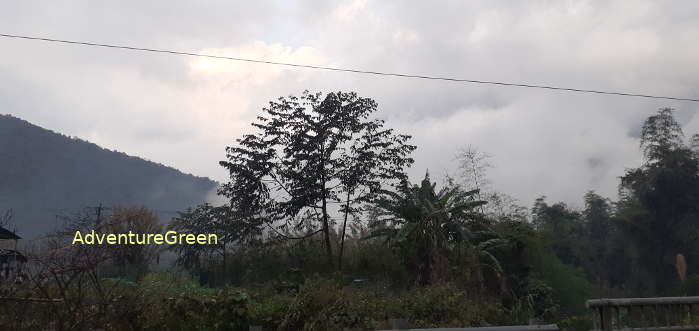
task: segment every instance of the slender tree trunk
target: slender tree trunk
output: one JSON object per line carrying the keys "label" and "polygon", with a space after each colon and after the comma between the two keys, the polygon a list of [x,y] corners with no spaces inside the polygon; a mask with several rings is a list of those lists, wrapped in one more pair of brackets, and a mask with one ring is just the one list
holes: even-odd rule
{"label": "slender tree trunk", "polygon": [[330,238],[329,223],[327,211],[327,202],[324,196],[322,204],[323,216],[323,228],[326,250],[327,257],[329,266],[332,266],[332,256],[333,258],[332,251],[331,242]]}
{"label": "slender tree trunk", "polygon": [[323,224],[323,228],[324,238],[326,248],[326,252],[329,266],[332,267],[333,263],[333,257],[330,236],[330,230],[328,214],[327,209],[327,198],[325,188],[325,176],[324,172],[321,176],[323,184],[322,201]]}
{"label": "slender tree trunk", "polygon": [[329,267],[332,267],[333,263],[333,257],[330,236],[330,232],[329,219],[327,209],[327,198],[326,185],[327,181],[326,177],[325,160],[325,147],[323,142],[320,147],[321,154],[320,164],[321,162],[321,170],[322,200],[323,226],[323,230],[326,249],[327,258]]}
{"label": "slender tree trunk", "polygon": [[419,286],[426,286],[432,284],[432,261],[430,253],[425,249],[423,247],[421,254],[419,254],[420,258],[418,264],[418,272],[417,276],[418,276],[417,282]]}
{"label": "slender tree trunk", "polygon": [[350,201],[350,197],[351,195],[349,190],[348,189],[346,200],[345,210],[343,224],[342,228],[341,241],[339,250],[338,265],[338,270],[341,271],[342,269],[343,256],[344,246],[346,231],[346,227],[348,218]]}

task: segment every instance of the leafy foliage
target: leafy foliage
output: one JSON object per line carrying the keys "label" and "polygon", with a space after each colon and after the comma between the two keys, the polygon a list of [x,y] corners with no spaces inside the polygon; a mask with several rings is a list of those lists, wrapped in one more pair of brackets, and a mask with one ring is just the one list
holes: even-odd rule
{"label": "leafy foliage", "polygon": [[501,266],[491,252],[505,242],[499,238],[489,238],[492,234],[471,231],[469,223],[478,220],[480,216],[474,209],[485,203],[474,198],[478,191],[462,191],[458,185],[448,186],[438,191],[435,190],[436,184],[431,182],[428,173],[419,186],[412,186],[405,180],[396,192],[385,192],[385,196],[376,203],[387,218],[380,219],[384,226],[377,228],[366,238],[385,237],[388,244],[401,250],[407,263],[417,276],[416,282],[421,285],[431,284],[435,271],[439,264],[449,263],[441,260],[448,258],[450,253],[458,253],[463,248],[475,250],[480,261],[491,267],[498,273],[502,272]]}
{"label": "leafy foliage", "polygon": [[394,133],[392,129],[385,129],[383,120],[369,118],[377,109],[377,103],[370,99],[358,97],[355,93],[330,93],[324,96],[320,93],[313,94],[306,91],[300,96],[282,97],[270,103],[253,125],[259,131],[237,140],[237,147],[227,147],[228,160],[219,163],[229,171],[231,181],[221,186],[220,193],[230,199],[232,209],[239,220],[255,225],[264,224],[282,229],[307,230],[311,235],[319,232],[323,234],[328,263],[332,264],[332,253],[331,232],[337,220],[332,216],[331,205],[339,205],[343,221],[341,242],[343,242],[348,217],[356,212],[355,205],[370,201],[385,182],[405,177],[402,170],[414,161],[407,156],[416,148],[407,143],[411,136]]}
{"label": "leafy foliage", "polygon": [[[162,227],[157,216],[151,211],[143,207],[138,208],[116,208],[106,221],[98,226],[98,230],[108,233],[120,233],[153,234],[162,232]],[[129,269],[135,271],[136,275],[133,278],[138,278],[147,272],[148,265],[158,257],[160,252],[160,247],[154,244],[147,245],[125,245],[113,246],[111,255],[113,263],[119,268],[122,275]]]}
{"label": "leafy foliage", "polygon": [[644,164],[639,168],[627,170],[621,181],[622,199],[619,203],[619,226],[631,241],[634,261],[640,275],[653,275],[636,278],[634,286],[639,290],[655,293],[665,293],[674,287],[674,258],[676,254],[683,254],[688,257],[690,271],[696,271],[698,265],[692,261],[699,259],[697,241],[699,234],[696,230],[697,222],[699,218],[699,160],[690,145],[685,144],[682,129],[673,117],[671,108],[660,109],[657,115],[652,116],[644,123],[641,142],[645,157]]}
{"label": "leafy foliage", "polygon": [[[183,267],[186,275],[142,273],[126,279],[126,273],[108,274],[109,265],[146,265],[158,252],[146,247],[121,247],[115,250],[67,246],[67,238],[75,229],[117,232],[161,232],[156,215],[143,208],[117,209],[105,224],[89,212],[77,216],[67,229],[48,237],[49,248],[35,257],[38,270],[30,270],[25,283],[0,285],[0,296],[13,296],[23,302],[14,306],[0,301],[0,307],[11,314],[0,314],[0,327],[69,329],[240,330],[256,324],[267,330],[311,330],[386,329],[391,318],[405,319],[412,327],[455,327],[556,322],[564,329],[589,329],[584,300],[596,296],[695,295],[699,288],[699,134],[686,141],[671,109],[663,109],[647,119],[642,128],[641,147],[645,161],[637,168],[627,170],[620,182],[620,201],[614,202],[590,190],[583,197],[584,206],[579,208],[538,198],[529,212],[505,194],[478,190],[489,186],[487,156],[471,148],[462,152],[462,178],[448,178],[441,188],[426,175],[418,185],[409,182],[403,170],[412,163],[409,136],[397,134],[372,117],[378,105],[353,93],[305,94],[272,101],[255,123],[256,133],[245,135],[227,150],[228,161],[221,162],[232,178],[219,191],[230,201],[221,207],[205,204],[180,212],[167,229],[187,233],[216,233],[222,241],[216,245],[172,245],[178,267]],[[59,297],[64,305],[44,305]],[[21,313],[31,308],[37,312],[32,317]]]}

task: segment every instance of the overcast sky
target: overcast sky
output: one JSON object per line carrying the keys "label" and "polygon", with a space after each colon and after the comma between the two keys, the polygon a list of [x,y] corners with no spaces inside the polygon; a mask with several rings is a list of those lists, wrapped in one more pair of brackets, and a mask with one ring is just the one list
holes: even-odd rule
{"label": "overcast sky", "polygon": [[[224,148],[250,129],[250,123],[270,99],[304,91],[353,91],[376,100],[388,125],[413,136],[417,148],[411,176],[417,180],[428,168],[435,178],[455,171],[454,157],[459,147],[471,145],[492,155],[490,177],[496,189],[511,194],[527,207],[540,195],[580,206],[583,193],[590,189],[615,199],[618,178],[626,168],[640,165],[638,133],[642,121],[661,107],[675,107],[687,134],[699,132],[698,103],[620,97],[338,73],[227,61],[0,38],[0,110],[55,131],[223,182],[227,174],[217,163],[225,157]],[[0,33],[117,44],[307,64],[485,80],[503,81],[699,98],[699,1],[349,1],[307,1],[296,5],[289,1],[146,1],[21,1],[4,1],[0,16]]]}

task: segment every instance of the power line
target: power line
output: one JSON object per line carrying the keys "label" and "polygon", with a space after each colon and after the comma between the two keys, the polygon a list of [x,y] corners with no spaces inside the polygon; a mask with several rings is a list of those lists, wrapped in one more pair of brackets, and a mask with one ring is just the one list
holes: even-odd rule
{"label": "power line", "polygon": [[283,66],[312,69],[384,76],[457,82],[492,85],[543,89],[572,92],[622,96],[682,101],[699,102],[699,99],[631,93],[598,90],[571,88],[547,85],[541,85],[525,83],[515,83],[456,78],[450,77],[409,74],[364,70],[333,67],[312,65],[290,63],[244,58],[204,54],[158,49],[129,46],[87,42],[18,35],[4,34],[0,34],[0,37],[42,41],[78,45],[110,48],[149,52],[219,59]]}

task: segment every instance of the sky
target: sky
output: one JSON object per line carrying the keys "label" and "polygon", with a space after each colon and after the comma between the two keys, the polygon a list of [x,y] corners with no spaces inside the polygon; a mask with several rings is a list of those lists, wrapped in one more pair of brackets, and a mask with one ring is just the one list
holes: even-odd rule
{"label": "sky", "polygon": [[[42,127],[215,180],[226,181],[227,173],[217,163],[225,158],[225,148],[251,129],[250,124],[270,100],[304,91],[354,91],[379,102],[378,114],[390,127],[413,136],[415,163],[408,173],[417,181],[428,169],[434,180],[458,173],[455,158],[459,149],[470,145],[493,156],[488,176],[495,189],[509,194],[528,207],[539,195],[580,207],[583,194],[590,189],[615,200],[619,178],[627,168],[640,166],[639,135],[641,122],[662,107],[674,107],[687,135],[699,132],[698,103],[375,76],[302,69],[230,61],[0,38],[0,113],[14,115]],[[6,1],[0,14],[0,33],[74,40],[333,67],[650,94],[699,99],[699,1],[372,1],[368,0],[295,2],[285,1]]]}

